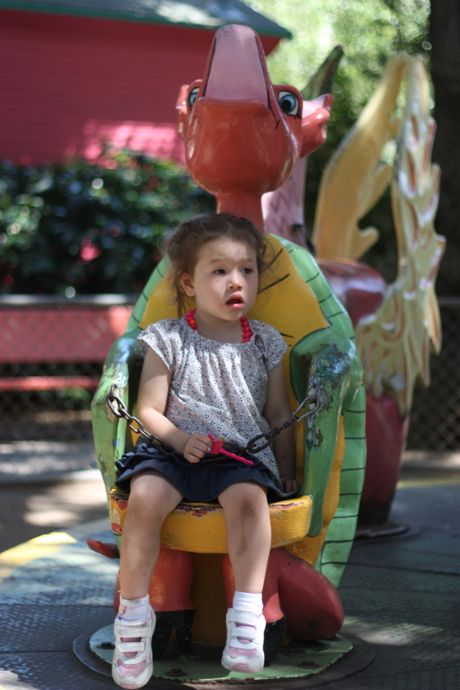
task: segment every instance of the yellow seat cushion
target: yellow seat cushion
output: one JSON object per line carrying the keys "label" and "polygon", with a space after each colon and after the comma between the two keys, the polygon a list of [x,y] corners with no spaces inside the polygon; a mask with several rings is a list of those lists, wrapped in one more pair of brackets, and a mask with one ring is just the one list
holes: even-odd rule
{"label": "yellow seat cushion", "polygon": [[[223,511],[219,504],[183,502],[167,517],[162,528],[161,539],[162,545],[172,549],[205,554],[227,553],[227,535]],[[270,504],[270,514],[272,533],[272,548],[283,546],[296,542],[303,538],[309,530],[312,510],[312,497],[305,495],[276,502]],[[114,489],[110,496],[110,509],[112,528],[115,534],[121,535],[128,502],[127,496]]]}

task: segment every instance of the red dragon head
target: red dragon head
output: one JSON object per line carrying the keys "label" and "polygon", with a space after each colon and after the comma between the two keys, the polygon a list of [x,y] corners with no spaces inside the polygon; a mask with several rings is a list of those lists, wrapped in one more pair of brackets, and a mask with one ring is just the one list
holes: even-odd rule
{"label": "red dragon head", "polygon": [[312,101],[303,101],[300,92],[292,86],[272,84],[268,73],[261,40],[253,30],[244,25],[228,25],[218,30],[213,40],[203,78],[181,88],[177,104],[180,132],[184,139],[187,167],[198,184],[217,197],[219,210],[232,212],[250,217],[262,231],[263,224],[260,206],[261,194],[279,187],[287,177],[297,159],[308,154],[323,143],[332,99],[329,94]]}

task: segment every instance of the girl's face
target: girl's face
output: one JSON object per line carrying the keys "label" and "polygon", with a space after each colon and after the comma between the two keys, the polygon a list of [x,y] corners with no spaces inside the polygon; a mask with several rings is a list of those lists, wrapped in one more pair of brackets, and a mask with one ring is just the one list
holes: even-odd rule
{"label": "girl's face", "polygon": [[221,238],[207,242],[202,246],[198,253],[197,262],[194,269],[193,274],[182,274],[181,279],[181,287],[189,297],[195,297],[198,315],[210,317],[220,320],[231,321],[237,320],[249,311],[255,302],[257,296],[258,282],[258,271],[256,250],[249,244],[228,238]]}

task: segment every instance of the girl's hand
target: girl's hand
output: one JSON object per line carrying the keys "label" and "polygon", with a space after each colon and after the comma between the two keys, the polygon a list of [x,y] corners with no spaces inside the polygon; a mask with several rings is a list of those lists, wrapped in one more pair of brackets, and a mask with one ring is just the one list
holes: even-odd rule
{"label": "girl's hand", "polygon": [[208,453],[211,447],[212,443],[208,435],[200,433],[190,435],[186,442],[183,451],[183,455],[187,461],[193,464],[198,463],[206,453]]}
{"label": "girl's hand", "polygon": [[297,494],[299,491],[299,483],[297,479],[282,477],[282,481],[283,487],[284,492],[289,493]]}

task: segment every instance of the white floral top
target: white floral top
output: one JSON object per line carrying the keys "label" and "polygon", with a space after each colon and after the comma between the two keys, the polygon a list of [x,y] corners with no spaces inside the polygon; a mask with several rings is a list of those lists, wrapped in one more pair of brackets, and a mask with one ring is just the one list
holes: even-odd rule
{"label": "white floral top", "polygon": [[[185,318],[162,320],[147,327],[139,336],[143,348],[150,347],[161,359],[171,373],[170,389],[165,415],[179,428],[188,433],[209,433],[244,447],[251,438],[270,429],[268,423],[263,416],[267,392],[268,372],[280,362],[287,347],[281,335],[271,326],[259,321],[249,321],[253,334],[247,343],[228,343],[214,340],[201,336],[198,331],[192,329]],[[256,456],[279,477],[276,460],[269,446]]]}

